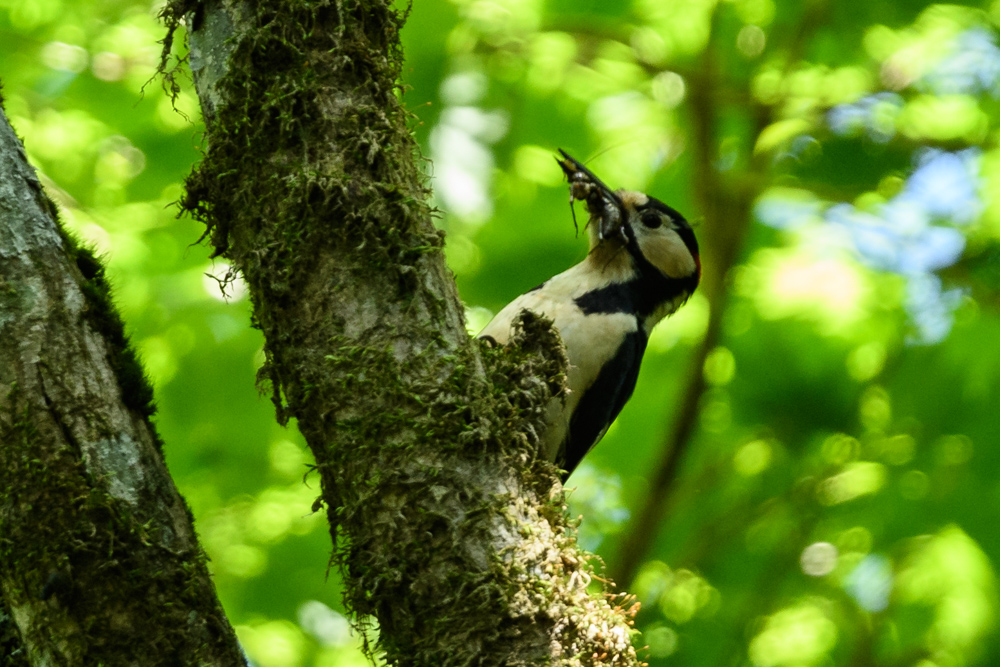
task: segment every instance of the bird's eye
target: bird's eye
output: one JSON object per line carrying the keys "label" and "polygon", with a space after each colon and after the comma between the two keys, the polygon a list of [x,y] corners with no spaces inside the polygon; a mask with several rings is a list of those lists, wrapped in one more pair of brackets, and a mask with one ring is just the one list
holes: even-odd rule
{"label": "bird's eye", "polygon": [[646,211],[641,215],[640,220],[645,227],[652,229],[660,227],[663,221],[661,214],[655,211]]}

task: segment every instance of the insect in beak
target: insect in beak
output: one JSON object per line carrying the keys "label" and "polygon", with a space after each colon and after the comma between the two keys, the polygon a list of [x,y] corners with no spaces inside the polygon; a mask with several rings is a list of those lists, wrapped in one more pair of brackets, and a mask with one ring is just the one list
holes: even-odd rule
{"label": "insect in beak", "polygon": [[626,237],[624,231],[625,210],[620,198],[595,175],[581,163],[560,148],[562,159],[556,158],[558,163],[566,175],[570,188],[570,204],[575,200],[581,200],[586,202],[588,210],[597,222],[599,239],[604,240],[616,235],[625,241]]}

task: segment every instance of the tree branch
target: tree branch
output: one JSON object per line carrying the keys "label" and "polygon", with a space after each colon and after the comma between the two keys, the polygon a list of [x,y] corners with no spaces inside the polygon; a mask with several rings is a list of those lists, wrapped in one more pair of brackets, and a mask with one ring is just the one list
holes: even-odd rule
{"label": "tree branch", "polygon": [[158,438],[150,423],[152,392],[123,332],[122,322],[112,306],[101,263],[65,235],[58,224],[55,206],[45,194],[4,114],[0,111],[0,322],[0,620],[0,647],[11,648],[11,618],[28,663],[38,665],[107,665],[246,664],[234,634],[216,598],[187,508],[164,467]]}
{"label": "tree branch", "polygon": [[525,317],[515,347],[483,350],[465,332],[462,306],[442,255],[443,235],[434,229],[414,145],[398,95],[400,19],[389,2],[378,0],[301,3],[173,0],[164,12],[171,29],[186,15],[194,75],[207,120],[209,153],[188,180],[184,207],[203,221],[216,253],[228,257],[248,281],[256,323],[264,333],[266,361],[261,378],[271,386],[279,420],[295,417],[316,459],[348,605],[361,623],[370,614],[377,619],[386,660],[391,664],[638,664],[631,642],[630,617],[617,598],[588,593],[591,567],[574,541],[553,467],[534,459],[548,401],[564,390],[565,356],[550,323]]}

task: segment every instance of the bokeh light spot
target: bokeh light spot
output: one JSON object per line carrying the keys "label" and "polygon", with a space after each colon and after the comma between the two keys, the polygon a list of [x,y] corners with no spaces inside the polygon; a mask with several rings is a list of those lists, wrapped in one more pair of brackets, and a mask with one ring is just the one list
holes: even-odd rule
{"label": "bokeh light spot", "polygon": [[490,310],[483,307],[475,306],[466,308],[465,313],[467,331],[472,335],[476,335],[494,318],[494,313]]}
{"label": "bokeh light spot", "polygon": [[513,158],[514,168],[518,175],[526,180],[548,186],[557,186],[563,182],[563,173],[554,159],[554,151],[533,145],[523,145],[516,150]]}
{"label": "bokeh light spot", "polygon": [[859,408],[859,416],[861,424],[869,431],[884,431],[892,421],[892,409],[890,396],[882,386],[873,386],[866,389],[861,398]]}
{"label": "bokeh light spot", "polygon": [[177,372],[177,358],[169,342],[162,336],[152,336],[141,340],[138,346],[142,362],[154,385],[158,387],[162,386],[171,380]]}
{"label": "bokeh light spot", "polygon": [[670,585],[660,598],[660,608],[666,618],[675,623],[681,624],[689,622],[699,611],[706,616],[713,613],[718,602],[719,594],[705,579],[686,569],[680,569],[675,572]]}
{"label": "bokeh light spot", "polygon": [[299,479],[307,472],[306,465],[309,459],[304,449],[287,439],[273,441],[268,452],[268,457],[272,469],[283,475]]}
{"label": "bokeh light spot", "polygon": [[963,434],[945,436],[938,440],[935,447],[938,463],[942,465],[951,466],[961,465],[967,462],[972,458],[974,451],[972,440],[967,436]]}
{"label": "bokeh light spot", "polygon": [[302,663],[306,647],[305,635],[295,624],[285,620],[274,620],[255,625],[240,625],[235,628],[240,642],[257,667],[299,667]]}
{"label": "bokeh light spot", "polygon": [[704,366],[704,376],[709,384],[720,386],[727,384],[733,379],[736,369],[736,364],[735,359],[732,353],[729,349],[720,346],[715,348],[707,355]]}
{"label": "bokeh light spot", "polygon": [[212,262],[203,273],[202,280],[203,288],[208,295],[217,300],[228,303],[241,301],[247,295],[247,287],[245,282],[235,269],[223,262]]}
{"label": "bokeh light spot", "polygon": [[950,525],[935,535],[914,540],[911,553],[904,561],[897,577],[898,598],[901,603],[915,605],[932,610],[933,619],[924,636],[925,645],[929,650],[951,653],[975,651],[989,635],[996,624],[998,605],[996,577],[990,560],[979,545],[957,526]]}
{"label": "bokeh light spot", "polygon": [[811,603],[803,603],[782,610],[769,617],[761,633],[752,640],[749,647],[749,656],[755,667],[802,667],[820,664],[827,654],[837,644],[838,632],[836,624],[817,606]]}
{"label": "bokeh light spot", "polygon": [[830,257],[814,257],[810,253],[768,249],[757,252],[750,263],[737,274],[737,288],[740,293],[753,300],[760,315],[766,319],[775,320],[788,317],[799,317],[812,320],[822,327],[823,333],[835,335],[853,335],[860,320],[866,317],[869,305],[870,288],[857,268],[844,261]]}
{"label": "bokeh light spot", "polygon": [[815,577],[821,577],[830,574],[836,567],[838,556],[838,550],[834,545],[828,542],[817,542],[807,546],[803,551],[800,557],[800,567],[805,574]]}
{"label": "bokeh light spot", "polygon": [[49,68],[76,73],[80,72],[86,67],[88,60],[88,54],[86,50],[78,46],[55,41],[47,43],[43,48],[41,55],[42,62]]}
{"label": "bokeh light spot", "polygon": [[746,477],[750,477],[761,473],[770,466],[772,458],[772,446],[765,440],[754,440],[740,447],[734,455],[733,464],[737,473]]}
{"label": "bokeh light spot", "polygon": [[860,453],[860,442],[854,437],[844,434],[834,434],[825,440],[822,447],[822,451],[823,459],[828,463],[834,465],[842,465],[857,458]]}
{"label": "bokeh light spot", "polygon": [[643,564],[630,589],[644,605],[655,604],[663,593],[669,588],[673,580],[673,573],[671,569],[666,563],[656,560],[650,560]]}
{"label": "bokeh light spot", "polygon": [[94,54],[92,65],[92,70],[95,77],[101,80],[109,82],[117,81],[123,78],[126,72],[127,67],[125,59],[119,54],[107,51]]}
{"label": "bokeh light spot", "polygon": [[709,302],[701,292],[696,292],[689,300],[687,304],[670,317],[668,321],[654,328],[650,336],[648,344],[648,349],[657,353],[663,353],[669,351],[679,343],[695,343],[703,336],[709,322]]}
{"label": "bokeh light spot", "polygon": [[886,480],[886,470],[882,464],[871,462],[855,462],[845,466],[843,471],[822,481],[817,487],[820,502],[827,505],[834,505],[850,501],[862,496],[874,494],[881,490]]}
{"label": "bokeh light spot", "polygon": [[881,373],[884,367],[887,354],[885,345],[879,341],[869,341],[854,349],[847,357],[847,369],[852,378],[860,382],[869,381]]}
{"label": "bokeh light spot", "polygon": [[666,71],[658,74],[651,80],[652,92],[653,98],[668,108],[673,108],[678,106],[684,99],[686,92],[686,85],[682,76],[674,72]]}
{"label": "bokeh light spot", "polygon": [[841,553],[845,554],[850,553],[855,553],[866,554],[871,551],[873,543],[873,537],[871,532],[866,528],[862,526],[854,526],[838,534],[836,540],[836,544]]}
{"label": "bokeh light spot", "polygon": [[728,398],[723,392],[708,394],[704,401],[701,410],[700,417],[702,428],[711,433],[720,433],[728,429],[732,422],[732,411]]}
{"label": "bokeh light spot", "polygon": [[887,608],[893,583],[893,574],[891,564],[887,558],[878,554],[872,554],[865,557],[847,576],[844,583],[845,587],[861,608],[871,612],[878,612],[883,611]]}
{"label": "bokeh light spot", "polygon": [[267,566],[267,557],[266,552],[257,547],[245,544],[231,544],[218,551],[214,559],[221,571],[232,576],[245,579],[256,577],[263,573]]}
{"label": "bokeh light spot", "polygon": [[738,33],[736,42],[737,48],[744,56],[751,59],[757,57],[763,53],[766,45],[766,36],[763,30],[757,25],[746,25]]}
{"label": "bokeh light spot", "polygon": [[469,236],[459,233],[448,234],[445,247],[445,254],[448,265],[456,275],[465,276],[472,276],[478,271],[480,264],[480,252],[478,247]]}
{"label": "bokeh light spot", "polygon": [[571,479],[575,488],[568,498],[570,514],[584,517],[578,529],[578,539],[581,545],[589,551],[594,551],[610,536],[614,536],[631,515],[623,500],[621,477],[610,470],[602,470],[585,460],[577,469]]}
{"label": "bokeh light spot", "polygon": [[657,625],[646,630],[643,636],[649,648],[650,657],[657,658],[664,658],[669,656],[676,652],[679,643],[679,639],[676,631],[669,627],[661,625]]}
{"label": "bokeh light spot", "polygon": [[927,475],[923,471],[917,470],[909,470],[900,477],[899,484],[900,493],[905,499],[912,500],[918,500],[926,496],[930,486],[930,481]]}
{"label": "bokeh light spot", "polygon": [[342,646],[351,642],[352,636],[350,623],[345,616],[334,610],[318,600],[308,600],[300,605],[297,613],[299,625],[319,641],[323,646]]}
{"label": "bokeh light spot", "polygon": [[916,440],[911,436],[907,434],[901,434],[885,438],[877,442],[877,446],[884,461],[890,465],[899,466],[907,464],[913,459],[916,449]]}

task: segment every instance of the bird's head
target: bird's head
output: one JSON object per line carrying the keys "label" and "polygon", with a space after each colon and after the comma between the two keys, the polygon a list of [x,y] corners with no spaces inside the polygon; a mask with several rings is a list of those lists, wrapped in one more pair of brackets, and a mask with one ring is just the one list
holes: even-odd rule
{"label": "bird's head", "polygon": [[561,150],[562,159],[558,161],[569,181],[571,198],[585,201],[590,215],[588,226],[591,254],[598,261],[613,269],[627,262],[633,271],[636,263],[647,263],[668,278],[692,281],[689,295],[700,280],[701,268],[698,244],[691,226],[679,212],[660,201],[643,193],[621,189],[613,191],[586,167]]}

